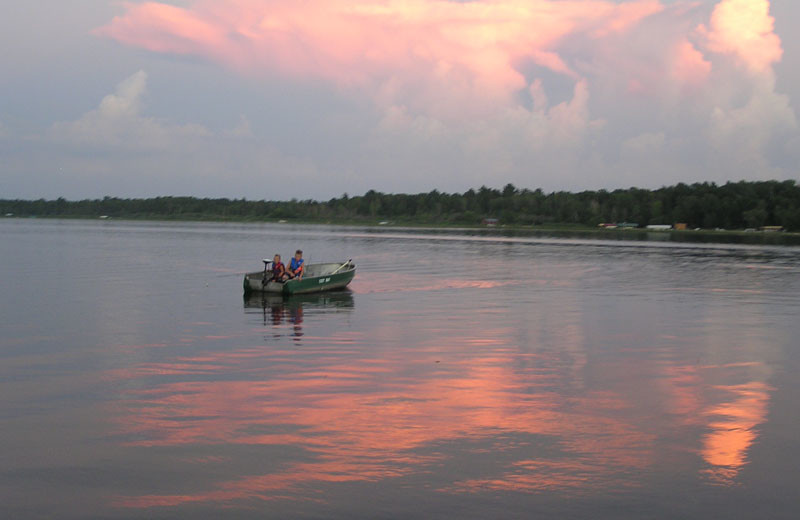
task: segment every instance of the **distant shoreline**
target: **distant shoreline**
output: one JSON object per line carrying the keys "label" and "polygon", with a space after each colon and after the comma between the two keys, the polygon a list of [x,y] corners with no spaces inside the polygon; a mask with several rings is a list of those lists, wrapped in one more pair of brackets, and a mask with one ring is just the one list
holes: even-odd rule
{"label": "distant shoreline", "polygon": [[150,216],[124,216],[104,217],[93,215],[72,215],[18,216],[0,216],[1,220],[64,220],[110,222],[148,222],[258,224],[285,225],[312,225],[346,227],[359,227],[389,230],[409,229],[422,230],[446,230],[475,232],[495,236],[526,234],[541,235],[562,238],[587,238],[629,241],[668,241],[686,243],[703,243],[800,246],[800,233],[783,231],[777,232],[711,229],[687,230],[651,230],[644,228],[603,228],[586,226],[578,224],[504,225],[489,226],[485,225],[468,225],[453,223],[435,223],[405,220],[385,221],[374,219],[335,220],[323,219],[275,219],[188,215],[178,217]]}
{"label": "distant shoreline", "polygon": [[780,181],[740,181],[717,185],[713,183],[678,184],[653,190],[635,188],[573,192],[562,191],[546,193],[540,189],[519,189],[509,183],[500,190],[484,186],[461,193],[445,193],[434,190],[428,193],[394,194],[370,190],[362,195],[350,196],[346,193],[326,201],[307,200],[256,200],[183,196],[165,196],[127,199],[106,196],[100,199],[67,200],[63,197],[53,200],[0,199],[0,215],[75,218],[91,217],[196,221],[266,222],[282,221],[357,225],[392,224],[405,226],[454,227],[479,228],[483,225],[493,225],[507,229],[568,230],[599,232],[598,227],[664,228],[718,230],[754,230],[768,227],[800,233],[800,187],[795,180]]}

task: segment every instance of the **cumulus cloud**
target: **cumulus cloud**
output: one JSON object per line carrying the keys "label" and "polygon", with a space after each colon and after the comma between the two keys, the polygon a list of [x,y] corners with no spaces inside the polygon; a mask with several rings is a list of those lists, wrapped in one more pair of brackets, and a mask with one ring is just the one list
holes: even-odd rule
{"label": "cumulus cloud", "polygon": [[711,17],[710,27],[700,26],[699,31],[707,37],[709,49],[715,52],[733,55],[752,71],[759,73],[767,72],[772,65],[781,59],[782,51],[780,39],[774,32],[774,20],[769,14],[769,0],[722,0],[715,7]]}
{"label": "cumulus cloud", "polygon": [[715,6],[709,20],[692,21],[706,16],[702,3],[685,1],[664,4],[657,0],[632,0],[621,4],[610,0],[478,0],[464,3],[445,0],[308,0],[301,2],[250,0],[189,0],[184,7],[157,2],[127,5],[126,12],[95,32],[128,45],[160,53],[199,56],[248,74],[269,74],[298,79],[320,79],[370,95],[382,107],[401,105],[412,111],[438,117],[462,118],[488,114],[516,103],[542,70],[578,81],[584,79],[604,81],[613,76],[624,82],[622,86],[629,93],[647,93],[705,84],[712,73],[709,52],[734,56],[758,73],[769,69],[781,56],[780,40],[774,33],[768,0],[723,0]]}
{"label": "cumulus cloud", "polygon": [[[20,197],[97,197],[106,195],[149,196],[172,194],[261,198],[294,196],[283,185],[315,185],[332,189],[313,160],[284,153],[266,139],[258,137],[252,130],[247,116],[241,115],[233,127],[215,130],[196,124],[179,124],[169,120],[146,115],[147,72],[138,71],[118,84],[114,92],[102,98],[97,107],[70,121],[57,122],[41,133],[21,135],[8,130],[8,143],[3,143],[2,188],[14,187]],[[292,183],[282,182],[291,177]]]}
{"label": "cumulus cloud", "polygon": [[[709,52],[733,57],[733,64],[720,66],[716,76],[715,97],[707,131],[711,160],[718,167],[735,169],[746,172],[748,178],[770,178],[787,176],[787,171],[781,167],[781,157],[774,157],[773,150],[797,138],[797,119],[789,97],[776,91],[776,79],[773,66],[783,57],[780,38],[774,32],[774,19],[769,15],[769,0],[722,0],[714,7],[709,26],[700,25],[697,32],[706,39]],[[789,176],[797,176],[797,170],[788,170]],[[748,72],[745,76],[738,72],[741,66]]]}
{"label": "cumulus cloud", "polygon": [[55,123],[49,131],[49,137],[55,140],[71,142],[75,144],[135,149],[166,149],[176,141],[194,137],[203,137],[211,134],[207,129],[199,125],[176,125],[140,115],[142,98],[146,90],[147,74],[141,70],[119,83],[115,92],[104,97],[97,108],[86,113],[76,121]]}
{"label": "cumulus cloud", "polygon": [[[538,81],[531,86],[531,96],[536,100],[531,108],[519,105],[501,110],[489,117],[457,122],[442,120],[423,114],[414,115],[403,107],[394,106],[386,109],[378,129],[369,139],[360,170],[387,172],[389,190],[404,190],[403,184],[424,190],[433,178],[438,189],[460,190],[485,184],[489,177],[523,186],[549,184],[555,173],[561,182],[579,186],[578,177],[585,181],[592,171],[581,168],[591,158],[587,152],[592,141],[605,125],[604,121],[591,118],[589,112],[589,90],[586,80],[575,83],[570,99],[550,105]],[[442,173],[457,171],[457,176]]]}
{"label": "cumulus cloud", "polygon": [[577,32],[592,39],[611,38],[647,17],[664,9],[657,0],[635,0],[621,5],[608,0],[488,0],[469,2],[442,0],[309,0],[301,2],[251,0],[191,1],[186,8],[154,2],[127,6],[127,12],[96,32],[129,45],[158,52],[201,56],[247,73],[269,72],[296,78],[319,78],[367,92],[386,106],[401,103],[413,109],[440,116],[482,113],[513,102],[514,92],[526,88],[527,81],[519,66],[522,61],[574,78],[579,75],[558,49],[564,39]]}
{"label": "cumulus cloud", "polygon": [[691,86],[700,86],[706,84],[712,68],[711,64],[697,48],[687,39],[681,39],[673,47],[673,57],[674,61],[671,66],[672,78],[676,83]]}
{"label": "cumulus cloud", "polygon": [[244,115],[240,115],[238,123],[234,128],[225,131],[225,135],[232,137],[241,138],[250,138],[254,137],[254,136],[249,119]]}
{"label": "cumulus cloud", "polygon": [[785,141],[796,135],[797,127],[796,117],[787,96],[775,92],[775,83],[771,73],[758,78],[754,84],[752,93],[743,106],[725,107],[717,106],[713,112],[709,132],[710,142],[715,153],[729,166],[743,166],[749,169],[752,176],[763,178],[781,176],[779,170],[770,166],[767,151],[776,138]]}

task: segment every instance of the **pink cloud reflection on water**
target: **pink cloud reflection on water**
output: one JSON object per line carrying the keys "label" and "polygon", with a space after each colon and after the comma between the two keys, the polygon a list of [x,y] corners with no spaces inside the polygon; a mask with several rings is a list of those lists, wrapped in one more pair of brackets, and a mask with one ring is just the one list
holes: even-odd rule
{"label": "pink cloud reflection on water", "polygon": [[[348,335],[345,342],[328,337],[324,350],[311,357],[298,357],[293,350],[256,347],[184,357],[158,363],[144,363],[112,375],[120,379],[171,378],[130,391],[116,420],[117,432],[126,437],[125,446],[137,448],[188,446],[290,446],[302,449],[306,456],[260,474],[250,474],[215,482],[197,492],[117,497],[115,504],[129,509],[200,503],[236,504],[246,501],[297,499],[302,489],[329,483],[377,482],[429,473],[454,458],[506,453],[505,461],[471,469],[483,476],[464,476],[439,487],[443,493],[473,493],[491,490],[530,492],[553,490],[575,495],[606,489],[634,488],[641,485],[637,475],[664,460],[663,452],[686,447],[662,446],[661,429],[701,426],[707,433],[694,441],[706,468],[701,470],[717,483],[731,483],[746,462],[746,453],[758,434],[754,428],[765,419],[770,389],[760,381],[724,385],[718,382],[741,376],[741,366],[707,367],[711,379],[693,367],[657,362],[646,368],[656,373],[665,413],[657,422],[636,413],[636,389],[623,382],[590,389],[582,379],[587,361],[574,347],[580,340],[575,329],[564,328],[565,353],[523,351],[507,342],[513,331],[506,329],[483,330],[472,335],[444,336],[424,344],[388,350],[378,355],[358,348],[365,340]],[[592,369],[620,375],[633,367],[599,364]],[[534,447],[539,441],[549,446],[544,452]],[[205,464],[225,463],[212,457]]]}
{"label": "pink cloud reflection on water", "polygon": [[[277,350],[222,353],[158,364],[144,364],[121,376],[136,379],[156,374],[194,374],[193,365],[237,374],[237,381],[185,381],[165,383],[133,392],[118,423],[119,432],[130,438],[126,445],[140,447],[223,444],[300,446],[316,460],[297,462],[268,475],[248,475],[232,481],[216,483],[213,489],[190,495],[120,497],[118,506],[137,507],[258,498],[265,500],[290,493],[299,483],[384,480],[426,471],[448,457],[443,450],[426,448],[465,441],[487,443],[487,449],[508,449],[494,439],[504,433],[553,437],[570,458],[594,460],[594,470],[573,471],[573,484],[595,477],[604,465],[641,467],[647,464],[649,435],[605,414],[624,405],[615,394],[595,393],[569,399],[556,393],[566,369],[545,355],[515,353],[493,337],[506,336],[508,331],[488,331],[480,337],[453,337],[445,341],[485,352],[478,360],[464,355],[441,362],[443,345],[437,344],[392,353],[384,358],[355,359],[342,364],[339,353],[326,350],[326,355],[307,364],[292,361],[291,352]],[[263,366],[284,362],[285,371],[268,378],[259,376]],[[511,359],[525,362],[530,368],[520,370],[511,368]],[[554,477],[551,486],[567,485],[568,481]],[[546,480],[549,472],[540,470],[539,476]]]}

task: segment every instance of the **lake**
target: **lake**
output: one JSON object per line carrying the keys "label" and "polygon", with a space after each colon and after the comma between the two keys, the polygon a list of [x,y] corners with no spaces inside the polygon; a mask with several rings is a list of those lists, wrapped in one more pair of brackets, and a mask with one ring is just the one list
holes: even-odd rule
{"label": "lake", "polygon": [[[800,247],[611,241],[471,232],[281,225],[8,219],[0,221],[0,511],[2,518],[427,518],[796,518],[800,456]],[[299,247],[310,263],[353,259],[359,270],[348,291],[290,298],[242,297],[242,273],[261,269],[261,260],[280,252],[286,259]]]}

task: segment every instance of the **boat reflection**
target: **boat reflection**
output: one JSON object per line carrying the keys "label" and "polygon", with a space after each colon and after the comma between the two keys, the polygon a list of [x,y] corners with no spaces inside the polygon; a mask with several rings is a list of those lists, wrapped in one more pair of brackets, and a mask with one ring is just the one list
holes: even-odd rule
{"label": "boat reflection", "polygon": [[281,295],[261,293],[250,294],[244,296],[244,308],[246,314],[261,315],[263,325],[273,327],[272,337],[277,339],[286,335],[283,331],[287,326],[290,335],[297,341],[304,336],[303,325],[306,313],[317,314],[328,312],[348,311],[354,309],[354,300],[351,290],[345,290],[299,295],[285,296]]}

